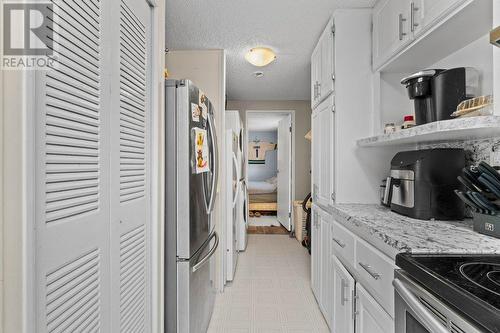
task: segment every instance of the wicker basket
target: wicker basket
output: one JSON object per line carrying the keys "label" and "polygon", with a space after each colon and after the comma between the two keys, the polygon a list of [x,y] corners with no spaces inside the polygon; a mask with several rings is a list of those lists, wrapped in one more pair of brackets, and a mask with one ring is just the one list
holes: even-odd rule
{"label": "wicker basket", "polygon": [[307,234],[306,229],[306,223],[307,215],[304,211],[302,207],[302,202],[300,201],[294,201],[293,206],[293,215],[294,225],[295,235],[296,239],[300,242],[302,242],[304,238]]}

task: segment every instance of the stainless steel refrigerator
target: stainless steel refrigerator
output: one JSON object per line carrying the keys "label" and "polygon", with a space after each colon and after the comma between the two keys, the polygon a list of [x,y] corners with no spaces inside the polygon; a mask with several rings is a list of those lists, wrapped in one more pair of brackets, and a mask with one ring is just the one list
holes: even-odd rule
{"label": "stainless steel refrigerator", "polygon": [[218,179],[217,171],[218,165],[218,157],[216,131],[213,106],[207,96],[191,82],[187,80],[166,80],[166,147],[165,170],[166,177],[165,191],[166,195],[165,214],[165,333],[206,333],[211,318],[215,297],[213,256],[219,244],[219,238],[214,229],[213,213]]}

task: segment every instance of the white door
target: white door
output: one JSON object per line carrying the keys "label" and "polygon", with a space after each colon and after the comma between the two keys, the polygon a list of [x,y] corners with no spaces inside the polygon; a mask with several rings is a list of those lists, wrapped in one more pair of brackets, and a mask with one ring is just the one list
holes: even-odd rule
{"label": "white door", "polygon": [[311,288],[316,298],[319,303],[320,297],[320,283],[321,279],[320,274],[321,261],[320,240],[320,233],[319,229],[320,223],[320,217],[317,209],[313,207],[312,211],[311,228]]}
{"label": "white door", "polygon": [[374,63],[375,67],[381,65],[387,60],[409,40],[411,36],[410,31],[410,0],[381,0],[375,7],[373,11],[373,49]]}
{"label": "white door", "polygon": [[335,126],[334,101],[332,96],[321,103],[317,108],[314,123],[314,135],[313,140],[314,162],[316,165],[313,169],[313,173],[315,189],[316,202],[326,208],[333,203],[335,196],[335,189],[334,185],[335,173],[335,162],[334,158],[335,150]]}
{"label": "white door", "polygon": [[115,10],[110,18],[116,37],[112,41],[108,51],[111,55],[113,72],[111,89],[112,95],[112,107],[110,111],[111,135],[110,139],[111,157],[110,191],[111,195],[110,207],[111,247],[111,266],[112,292],[111,296],[112,332],[150,331],[151,296],[150,273],[151,242],[150,238],[151,222],[151,128],[152,52],[151,9],[146,0],[121,0],[113,1]]}
{"label": "white door", "polygon": [[334,88],[333,73],[334,75],[334,38],[333,27],[334,23],[332,18],[329,22],[321,38],[322,47],[321,50],[321,82],[320,91],[323,98],[327,97],[329,94],[333,92]]}
{"label": "white door", "polygon": [[292,231],[291,225],[291,144],[292,146],[291,137],[291,116],[287,115],[284,119],[279,122],[278,129],[278,179],[277,200],[278,202],[277,219],[288,231]]}
{"label": "white door", "polygon": [[331,243],[331,219],[328,215],[324,215],[321,219],[320,235],[321,239],[321,308],[328,325],[331,325],[331,314],[332,308],[331,306],[333,286],[331,260],[332,256]]}
{"label": "white door", "polygon": [[354,333],[353,303],[355,298],[355,281],[339,260],[333,256],[332,260],[334,272],[334,288],[333,295],[334,304],[333,306],[334,310],[332,319],[332,333]]}
{"label": "white door", "polygon": [[356,284],[356,297],[357,301],[356,308],[356,333],[394,333],[394,321],[383,309],[376,301],[360,284]]}
{"label": "white door", "polygon": [[416,28],[418,32],[419,29],[425,30],[437,22],[441,17],[460,4],[464,2],[463,0],[413,0],[414,16],[416,21],[418,19],[419,22],[414,22],[418,24]]}
{"label": "white door", "polygon": [[[51,70],[37,71],[36,156],[37,165],[34,169],[36,186],[35,242],[36,316],[36,329],[40,332],[66,331],[81,331],[85,328],[103,332],[111,332],[110,299],[110,267],[109,144],[109,82],[105,79],[108,72],[105,53],[102,47],[106,42],[103,35],[105,3],[96,1],[77,0],[71,3],[61,2],[54,6],[54,58],[59,60]],[[79,6],[78,12],[74,9],[73,4]]]}
{"label": "white door", "polygon": [[[115,332],[150,331],[150,221],[150,123],[151,10],[145,1],[104,1],[75,0],[68,2],[54,2],[54,57],[57,61],[51,70],[36,72],[36,164],[34,172],[36,188],[35,199],[36,214],[34,247],[35,259],[36,327],[39,332],[77,332],[88,331]],[[125,72],[123,65],[128,60],[131,72]]]}

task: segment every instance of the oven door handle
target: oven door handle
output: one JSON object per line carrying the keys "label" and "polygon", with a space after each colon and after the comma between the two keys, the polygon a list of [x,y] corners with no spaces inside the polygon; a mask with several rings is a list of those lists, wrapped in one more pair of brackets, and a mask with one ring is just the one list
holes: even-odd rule
{"label": "oven door handle", "polygon": [[402,281],[397,278],[393,280],[393,285],[396,291],[407,305],[414,313],[418,318],[415,318],[427,329],[431,332],[436,333],[449,333],[449,330],[443,326],[425,306],[421,304],[417,297],[408,289]]}

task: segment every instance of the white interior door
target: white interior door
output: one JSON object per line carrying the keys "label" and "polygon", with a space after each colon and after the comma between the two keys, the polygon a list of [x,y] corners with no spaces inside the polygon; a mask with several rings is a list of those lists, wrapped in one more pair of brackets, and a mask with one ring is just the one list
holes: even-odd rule
{"label": "white interior door", "polygon": [[146,1],[116,0],[105,1],[85,0],[53,2],[54,38],[54,55],[57,60],[52,69],[36,73],[36,164],[34,168],[36,185],[35,266],[36,328],[40,332],[149,332],[151,320],[150,263],[151,174],[150,169],[151,119],[151,9]]}
{"label": "white interior door", "polygon": [[151,319],[151,287],[150,283],[151,261],[151,197],[151,118],[152,64],[152,35],[151,8],[145,0],[114,0],[115,13],[112,17],[115,38],[111,42],[112,69],[111,131],[110,144],[111,149],[110,202],[111,278],[113,282],[111,287],[112,332],[149,332]]}
{"label": "white interior door", "polygon": [[111,332],[110,311],[109,200],[109,99],[106,95],[106,57],[103,51],[104,12],[108,6],[102,2],[94,1],[77,0],[70,2],[54,2],[54,59],[58,59],[48,71],[37,71],[36,90],[36,166],[27,166],[35,172],[36,191],[35,238],[33,248],[35,255],[36,332],[73,332],[92,331]]}
{"label": "white interior door", "polygon": [[291,149],[292,145],[291,138],[291,117],[289,114],[279,122],[278,129],[278,189],[277,198],[278,204],[277,219],[288,231],[292,231],[291,224]]}

